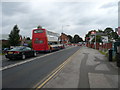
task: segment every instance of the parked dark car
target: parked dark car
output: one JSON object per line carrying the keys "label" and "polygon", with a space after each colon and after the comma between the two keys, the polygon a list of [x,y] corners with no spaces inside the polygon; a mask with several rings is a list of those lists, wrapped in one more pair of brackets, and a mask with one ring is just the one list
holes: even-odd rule
{"label": "parked dark car", "polygon": [[9,50],[11,49],[9,48],[3,48],[2,51],[2,53],[6,53],[8,49]]}
{"label": "parked dark car", "polygon": [[15,58],[20,59],[24,59],[28,57],[35,56],[36,56],[36,51],[35,51],[28,47],[22,46],[20,47],[16,47],[12,49],[7,51],[5,57],[9,59],[17,59]]}

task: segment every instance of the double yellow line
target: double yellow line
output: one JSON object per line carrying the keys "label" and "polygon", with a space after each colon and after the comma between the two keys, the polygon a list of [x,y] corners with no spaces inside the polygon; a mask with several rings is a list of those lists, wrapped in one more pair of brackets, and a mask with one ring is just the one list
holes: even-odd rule
{"label": "double yellow line", "polygon": [[71,56],[64,62],[59,66],[55,69],[46,77],[36,85],[32,88],[36,88],[36,90],[38,90],[38,89],[43,87],[48,81],[54,77],[55,77],[56,74],[63,69],[65,65],[71,61],[71,59],[79,50],[76,52]]}

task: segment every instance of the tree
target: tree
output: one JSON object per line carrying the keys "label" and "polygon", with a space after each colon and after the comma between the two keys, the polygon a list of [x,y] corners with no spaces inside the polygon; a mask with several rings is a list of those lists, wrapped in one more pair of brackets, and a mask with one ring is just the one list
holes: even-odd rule
{"label": "tree", "polygon": [[42,26],[38,25],[37,29],[43,28],[42,27]]}
{"label": "tree", "polygon": [[99,29],[98,28],[98,32],[103,33],[104,33],[104,31]]}
{"label": "tree", "polygon": [[15,46],[19,45],[20,41],[20,37],[19,33],[20,31],[17,25],[15,25],[9,35],[9,39],[8,39],[10,46]]}
{"label": "tree", "polygon": [[114,32],[112,28],[108,27],[103,31],[108,34]]}
{"label": "tree", "polygon": [[70,35],[66,36],[69,38],[69,42],[72,43],[72,41],[73,37]]}
{"label": "tree", "polygon": [[[100,35],[97,35],[96,38],[96,42],[102,42],[102,39]],[[95,42],[95,38],[91,41],[94,42]]]}
{"label": "tree", "polygon": [[117,40],[119,36],[118,35],[116,32],[112,32],[112,35],[113,39]]}
{"label": "tree", "polygon": [[88,32],[85,37],[85,41],[89,41],[90,40],[91,32],[96,32],[96,30],[92,30]]}
{"label": "tree", "polygon": [[75,36],[74,34],[73,43],[75,43],[82,42],[84,40],[80,37],[78,37],[80,36],[76,34]]}
{"label": "tree", "polygon": [[32,41],[31,41],[29,42],[28,43],[28,47],[32,48]]}
{"label": "tree", "polygon": [[[104,33],[104,31],[101,30],[99,28],[98,31],[97,30],[92,30],[88,32],[88,34],[87,33],[85,38],[89,38],[88,40],[85,41],[89,41],[90,40],[91,32],[96,32],[96,33]],[[96,42],[102,42],[101,37],[100,35],[96,35]],[[94,38],[91,42],[95,42],[95,37]],[[94,35],[95,36],[95,35]]]}
{"label": "tree", "polygon": [[91,32],[96,32],[96,30],[92,30],[88,32],[85,37],[85,41],[88,42],[90,40]]}
{"label": "tree", "polygon": [[30,37],[27,37],[26,40],[30,40]]}
{"label": "tree", "polygon": [[111,40],[112,38],[112,33],[114,32],[112,28],[108,27],[104,30],[104,34],[105,32],[108,36],[108,39]]}
{"label": "tree", "polygon": [[114,30],[112,28],[108,27],[104,30],[104,34],[105,32],[108,36],[109,41],[113,40],[111,39],[117,40],[119,36],[118,35],[115,31],[114,33]]}
{"label": "tree", "polygon": [[[108,27],[103,31],[98,29],[97,31],[95,30],[93,30],[89,31],[86,35],[85,37],[87,42],[88,41],[91,40],[87,38],[90,38],[91,34],[92,31],[94,31],[97,33],[103,33],[104,34],[108,36],[108,41],[111,42],[113,41],[111,40],[118,40],[118,36],[119,37],[115,31],[114,33],[114,30],[112,28]],[[102,37],[101,36],[103,35],[99,35],[97,34],[96,38],[97,43],[98,42],[102,42]],[[91,41],[94,42],[95,42],[95,38]]]}

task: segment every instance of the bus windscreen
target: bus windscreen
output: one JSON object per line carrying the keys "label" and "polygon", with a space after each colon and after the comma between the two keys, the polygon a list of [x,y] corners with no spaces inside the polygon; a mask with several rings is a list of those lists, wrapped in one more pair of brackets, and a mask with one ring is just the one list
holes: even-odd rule
{"label": "bus windscreen", "polygon": [[34,30],[34,33],[43,33],[43,30]]}

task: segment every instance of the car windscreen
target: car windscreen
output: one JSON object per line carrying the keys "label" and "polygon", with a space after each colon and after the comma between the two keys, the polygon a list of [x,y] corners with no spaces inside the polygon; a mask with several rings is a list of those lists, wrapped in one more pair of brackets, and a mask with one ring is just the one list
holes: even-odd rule
{"label": "car windscreen", "polygon": [[25,48],[23,47],[17,47],[10,50],[11,51],[21,51]]}

